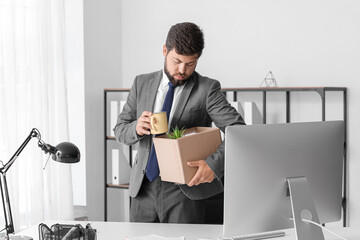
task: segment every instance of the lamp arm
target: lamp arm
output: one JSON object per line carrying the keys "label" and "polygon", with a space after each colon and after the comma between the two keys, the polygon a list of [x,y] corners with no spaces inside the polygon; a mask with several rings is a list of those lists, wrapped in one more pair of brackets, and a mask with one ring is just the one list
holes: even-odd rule
{"label": "lamp arm", "polygon": [[14,227],[12,215],[10,202],[8,189],[7,187],[6,174],[1,172],[0,175],[0,187],[2,200],[3,204],[3,208],[5,220],[5,224],[6,236],[11,233],[14,233]]}
{"label": "lamp arm", "polygon": [[39,131],[35,128],[33,128],[30,133],[29,135],[18,149],[7,163],[0,168],[0,186],[1,196],[3,204],[3,208],[6,226],[5,227],[7,240],[8,238],[8,234],[10,233],[14,233],[14,227],[13,222],[10,202],[7,184],[6,177],[6,173],[8,170],[16,160],[20,154],[32,138],[35,137],[39,138],[39,143],[41,140],[41,136]]}
{"label": "lamp arm", "polygon": [[22,151],[33,137],[36,137],[40,139],[38,140],[41,140],[41,136],[39,131],[35,128],[33,128],[30,133],[29,135],[18,149],[11,158],[4,166],[0,168],[0,172],[2,173],[6,173],[11,166],[16,160]]}

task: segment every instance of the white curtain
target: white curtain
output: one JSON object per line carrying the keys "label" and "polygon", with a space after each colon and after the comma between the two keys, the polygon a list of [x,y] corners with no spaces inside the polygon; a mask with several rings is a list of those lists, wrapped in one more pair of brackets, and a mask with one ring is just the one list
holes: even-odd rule
{"label": "white curtain", "polygon": [[[40,131],[43,141],[54,146],[61,142],[68,141],[68,121],[67,104],[64,32],[64,0],[0,0],[0,160],[5,164],[11,157],[29,134],[32,128],[36,128]],[[37,145],[37,138],[31,140],[14,164],[7,173],[8,186],[10,194],[11,207],[16,231],[51,219],[60,220],[73,220],[73,205],[71,172],[70,165],[56,162],[50,159],[44,171],[43,168],[47,157]],[[4,225],[2,206],[0,212],[0,230]]]}

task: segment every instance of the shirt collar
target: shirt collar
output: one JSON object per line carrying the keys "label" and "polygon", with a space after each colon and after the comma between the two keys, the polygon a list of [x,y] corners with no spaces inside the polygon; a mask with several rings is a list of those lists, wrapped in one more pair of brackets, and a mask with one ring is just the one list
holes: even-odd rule
{"label": "shirt collar", "polygon": [[161,83],[161,86],[164,87],[168,86],[169,79],[168,78],[166,74],[165,73],[164,68],[163,71],[163,75]]}

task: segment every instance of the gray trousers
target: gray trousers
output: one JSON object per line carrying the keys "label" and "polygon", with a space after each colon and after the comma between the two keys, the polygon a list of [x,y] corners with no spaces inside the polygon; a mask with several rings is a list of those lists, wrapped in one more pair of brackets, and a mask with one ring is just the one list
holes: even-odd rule
{"label": "gray trousers", "polygon": [[205,200],[192,200],[186,197],[179,187],[173,183],[161,181],[160,176],[151,183],[145,176],[140,190],[137,196],[131,199],[130,222],[149,222],[172,223],[205,223]]}

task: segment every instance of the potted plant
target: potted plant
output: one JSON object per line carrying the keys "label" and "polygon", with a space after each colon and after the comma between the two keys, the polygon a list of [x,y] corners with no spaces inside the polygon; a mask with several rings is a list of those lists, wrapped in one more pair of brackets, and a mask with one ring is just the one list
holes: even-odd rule
{"label": "potted plant", "polygon": [[170,132],[167,134],[168,138],[172,139],[176,139],[181,138],[184,134],[186,129],[184,127],[180,129],[178,127],[177,125],[175,128],[174,127],[172,133]]}

